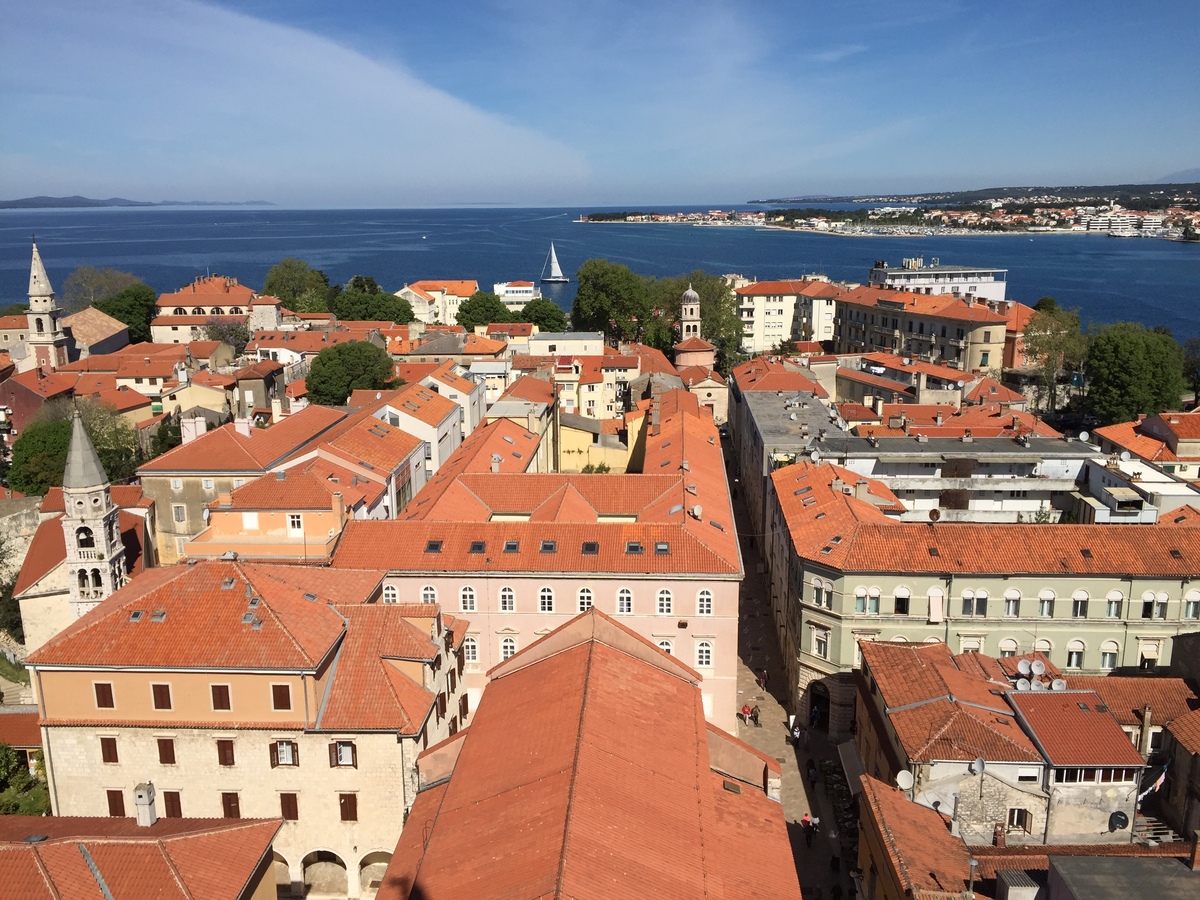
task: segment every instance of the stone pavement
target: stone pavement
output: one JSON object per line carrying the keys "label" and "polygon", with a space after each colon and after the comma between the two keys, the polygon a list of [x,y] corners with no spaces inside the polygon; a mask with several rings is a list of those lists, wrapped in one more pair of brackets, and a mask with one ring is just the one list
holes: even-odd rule
{"label": "stone pavement", "polygon": [[[819,765],[822,760],[837,760],[836,748],[826,740],[825,731],[815,730],[808,736],[809,748],[792,748],[789,733],[789,710],[782,705],[784,678],[781,656],[772,625],[766,576],[758,574],[759,554],[746,532],[747,514],[740,496],[734,502],[746,574],[741,590],[739,629],[738,704],[759,705],[761,728],[749,723],[738,723],[738,737],[781,763],[783,808],[804,900],[831,900],[834,884],[840,884],[845,898],[854,896],[846,869],[856,861],[842,859],[832,806],[825,791],[823,774],[815,788],[808,785],[804,770],[809,757]],[[800,821],[806,812],[821,822],[810,848],[806,845]],[[755,678],[765,667],[768,673],[767,690],[760,689]],[[831,857],[839,856],[839,872],[831,873]],[[726,467],[732,481],[732,465]]]}

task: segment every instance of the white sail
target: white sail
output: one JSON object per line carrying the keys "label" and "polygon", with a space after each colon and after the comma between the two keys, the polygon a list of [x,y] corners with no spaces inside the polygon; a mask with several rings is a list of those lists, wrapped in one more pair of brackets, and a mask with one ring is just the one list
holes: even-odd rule
{"label": "white sail", "polygon": [[[541,279],[542,283],[567,283],[570,279],[563,274],[554,247],[553,242],[551,242],[547,260],[543,267]],[[548,266],[549,268],[549,274],[545,273]]]}
{"label": "white sail", "polygon": [[549,254],[550,268],[550,277],[557,279],[562,277],[563,273],[556,255],[555,248],[551,241]]}

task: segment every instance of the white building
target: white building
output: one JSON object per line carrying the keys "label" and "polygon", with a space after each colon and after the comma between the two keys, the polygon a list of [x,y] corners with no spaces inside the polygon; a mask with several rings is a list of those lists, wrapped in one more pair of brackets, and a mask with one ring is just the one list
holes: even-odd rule
{"label": "white building", "polygon": [[968,295],[990,302],[999,302],[1005,299],[1007,269],[942,265],[937,258],[932,259],[930,265],[926,265],[923,258],[905,258],[900,267],[889,266],[886,261],[877,260],[868,275],[868,285],[922,294],[951,294]]}
{"label": "white building", "polygon": [[493,284],[493,292],[505,305],[512,312],[518,312],[523,309],[526,304],[535,299],[540,299],[542,296],[539,289],[532,281],[512,281]]}
{"label": "white building", "polygon": [[570,355],[576,356],[600,355],[604,353],[604,335],[599,332],[542,332],[529,337],[529,355],[534,356]]}

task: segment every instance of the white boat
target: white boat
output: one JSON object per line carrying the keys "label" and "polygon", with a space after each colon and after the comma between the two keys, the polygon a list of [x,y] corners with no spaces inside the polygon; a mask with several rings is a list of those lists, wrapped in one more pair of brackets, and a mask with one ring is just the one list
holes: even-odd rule
{"label": "white boat", "polygon": [[[553,242],[551,242],[547,259],[544,264],[540,281],[543,283],[569,283],[570,279],[563,274],[557,258]],[[547,267],[549,267],[549,275],[546,274]]]}

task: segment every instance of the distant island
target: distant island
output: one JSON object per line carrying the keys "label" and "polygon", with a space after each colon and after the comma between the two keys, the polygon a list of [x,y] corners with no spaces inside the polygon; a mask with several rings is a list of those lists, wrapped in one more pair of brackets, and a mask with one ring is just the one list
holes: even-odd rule
{"label": "distant island", "polygon": [[1129,184],[1083,186],[1045,186],[999,187],[978,190],[869,195],[862,194],[841,196],[813,195],[746,201],[753,205],[777,205],[819,202],[823,203],[904,204],[963,206],[993,202],[1013,204],[1080,202],[1102,203],[1115,200],[1125,207],[1148,209],[1200,202],[1200,182]]}
{"label": "distant island", "polygon": [[0,200],[0,209],[59,209],[82,208],[135,207],[197,206],[219,206],[223,207],[244,206],[262,207],[275,205],[267,201],[259,200],[226,202],[212,201],[182,201],[178,200],[152,201],[138,201],[121,198],[94,199],[76,195],[68,197],[37,196],[12,200]]}

